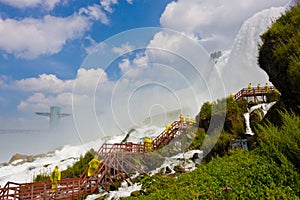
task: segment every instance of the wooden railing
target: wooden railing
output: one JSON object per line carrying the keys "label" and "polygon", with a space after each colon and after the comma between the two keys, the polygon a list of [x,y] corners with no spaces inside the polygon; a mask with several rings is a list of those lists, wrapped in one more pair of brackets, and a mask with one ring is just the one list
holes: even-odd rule
{"label": "wooden railing", "polygon": [[2,188],[0,188],[0,199],[43,199],[47,200],[54,199],[77,199],[81,196],[93,193],[98,189],[98,185],[107,190],[105,184],[110,181],[113,185],[112,177],[117,174],[121,176],[125,180],[130,177],[123,165],[143,174],[143,172],[131,162],[130,158],[132,158],[136,155],[146,155],[148,152],[156,150],[166,145],[178,135],[180,135],[182,130],[186,129],[191,125],[188,123],[177,121],[172,123],[172,124],[169,132],[164,131],[160,134],[150,143],[145,142],[137,144],[131,142],[127,142],[111,144],[104,143],[97,152],[97,154],[102,160],[102,162],[92,176],[87,177],[88,166],[79,178],[66,178],[58,182],[58,187],[53,190],[51,181],[27,183],[19,183],[9,182]]}
{"label": "wooden railing", "polygon": [[237,100],[242,99],[246,97],[250,97],[265,96],[268,92],[273,91],[275,91],[275,87],[273,86],[269,86],[271,87],[265,87],[257,88],[259,87],[244,88],[242,89],[234,95],[234,100]]}

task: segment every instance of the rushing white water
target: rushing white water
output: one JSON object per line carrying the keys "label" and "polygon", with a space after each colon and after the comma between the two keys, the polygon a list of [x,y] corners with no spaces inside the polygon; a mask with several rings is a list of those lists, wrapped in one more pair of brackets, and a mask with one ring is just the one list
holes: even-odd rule
{"label": "rushing white water", "polygon": [[93,200],[100,197],[105,196],[106,196],[106,200],[120,199],[122,197],[126,197],[130,196],[130,194],[134,191],[140,190],[141,189],[141,185],[139,184],[135,184],[131,186],[128,186],[126,182],[124,182],[120,185],[122,186],[116,191],[108,192],[110,193],[105,192],[98,194],[89,195],[86,199],[87,200]]}
{"label": "rushing white water", "polygon": [[[10,164],[6,166],[0,166],[0,185],[3,186],[9,181],[20,183],[31,182],[33,181],[33,177],[40,173],[50,174],[56,165],[58,165],[60,170],[65,170],[69,166],[73,165],[77,161],[79,160],[80,156],[85,154],[89,149],[93,148],[97,151],[105,140],[100,139],[93,141],[83,145],[73,146],[67,145],[62,148],[51,153],[48,153],[45,157],[36,159],[32,162],[24,162],[24,160],[17,160]],[[121,141],[125,136],[116,136],[108,140],[109,143],[113,143]],[[15,164],[23,162],[23,164],[14,165]]]}
{"label": "rushing white water", "polygon": [[[225,52],[223,56],[219,59],[217,65],[223,76],[223,77],[227,77],[226,82],[228,91],[234,91],[243,87],[247,84],[249,80],[245,79],[244,76],[238,76],[232,79],[234,71],[240,75],[243,70],[248,77],[253,78],[258,77],[256,81],[261,82],[267,79],[266,75],[261,70],[257,68],[257,46],[260,34],[267,29],[273,19],[279,16],[283,12],[285,11],[285,8],[274,8],[269,10],[266,10],[256,15],[250,20],[244,24],[236,39],[232,49]],[[67,145],[62,148],[63,149],[57,150],[43,158],[38,158],[32,162],[28,162],[15,166],[19,162],[23,160],[19,160],[6,166],[0,166],[0,185],[4,186],[7,181],[20,182],[18,183],[31,182],[35,175],[43,173],[50,173],[53,169],[55,165],[59,165],[60,171],[66,169],[68,165],[71,165],[78,160],[80,156],[85,154],[88,149],[93,148],[96,150],[105,142],[104,139],[99,139],[82,145],[74,146]],[[153,173],[167,166],[172,167],[179,164],[184,166],[188,171],[194,169],[194,163],[187,160],[195,153],[201,154],[201,152],[190,152],[188,153],[182,154],[166,159],[163,165],[152,172]],[[143,137],[151,137],[155,136],[163,130],[163,128],[152,127],[148,128],[136,128],[132,133],[128,139],[128,141],[137,142],[141,142]],[[141,189],[139,185],[135,185],[128,187],[124,185],[117,191],[112,192],[107,198],[110,199],[117,199],[125,196],[129,196],[132,191]],[[265,114],[274,103],[270,104],[261,104],[253,107],[245,114],[246,126],[246,134],[254,135],[250,127],[249,117],[251,112],[261,106]],[[123,135],[117,136],[105,141],[109,143],[121,142],[126,136]],[[94,199],[100,196],[98,195],[91,195],[86,199]],[[257,76],[258,72],[261,76]],[[183,160],[179,158],[184,158]]]}
{"label": "rushing white water", "polygon": [[251,107],[248,112],[244,114],[245,121],[246,127],[246,133],[244,134],[254,135],[250,126],[250,116],[251,112],[253,112],[255,110],[261,108],[264,114],[263,118],[265,116],[268,111],[276,102],[271,102],[273,103],[267,103],[269,104],[265,103],[256,105]]}

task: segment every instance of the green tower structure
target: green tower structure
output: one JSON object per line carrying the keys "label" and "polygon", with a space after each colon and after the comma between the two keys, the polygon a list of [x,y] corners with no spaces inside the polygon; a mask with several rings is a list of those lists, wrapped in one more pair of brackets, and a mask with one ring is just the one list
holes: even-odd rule
{"label": "green tower structure", "polygon": [[36,112],[37,115],[40,115],[50,117],[50,122],[49,120],[50,126],[51,130],[52,129],[58,126],[59,122],[60,122],[60,118],[63,117],[70,116],[70,114],[62,113],[60,113],[61,107],[56,106],[52,106],[50,107],[50,111],[49,113],[43,112]]}

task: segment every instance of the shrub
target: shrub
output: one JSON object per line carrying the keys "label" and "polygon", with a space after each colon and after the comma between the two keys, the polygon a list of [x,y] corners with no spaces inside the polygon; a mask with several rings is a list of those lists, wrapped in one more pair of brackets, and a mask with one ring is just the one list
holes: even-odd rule
{"label": "shrub", "polygon": [[[230,156],[226,156],[222,158],[217,157],[207,164],[201,166],[192,172],[183,174],[176,177],[171,176],[159,175],[144,178],[142,182],[142,188],[144,195],[139,196],[138,199],[298,199],[300,190],[299,185],[300,178],[298,173],[290,167],[279,165],[265,156],[258,155],[253,152],[240,150],[232,152]],[[136,197],[130,197],[127,199],[137,199]]]}
{"label": "shrub", "polygon": [[260,151],[265,155],[272,158],[279,164],[285,164],[289,162],[293,164],[295,168],[300,169],[300,146],[299,148],[300,140],[300,117],[295,114],[296,113],[291,113],[279,111],[281,118],[281,126],[277,127],[270,123],[264,126],[259,125],[258,134],[258,140],[260,147],[261,145]]}

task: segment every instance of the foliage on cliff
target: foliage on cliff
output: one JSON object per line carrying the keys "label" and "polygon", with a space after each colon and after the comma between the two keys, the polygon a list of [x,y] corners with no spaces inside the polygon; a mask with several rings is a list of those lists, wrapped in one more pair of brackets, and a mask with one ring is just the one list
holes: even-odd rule
{"label": "foliage on cliff", "polygon": [[263,43],[260,47],[258,61],[261,68],[269,75],[269,79],[280,92],[281,94],[281,99],[280,103],[282,107],[287,109],[292,108],[296,113],[300,114],[300,75],[300,27],[300,4],[299,4],[277,20],[268,31],[261,36]]}
{"label": "foliage on cliff", "polygon": [[[222,127],[223,131],[224,131],[237,136],[245,132],[244,122],[244,113],[247,112],[247,101],[235,101],[230,97],[211,103],[206,101],[201,108],[199,113],[196,117],[197,123],[200,128],[204,128],[207,133],[209,128],[212,132],[216,129]],[[213,123],[211,123],[212,115],[214,119]]]}

